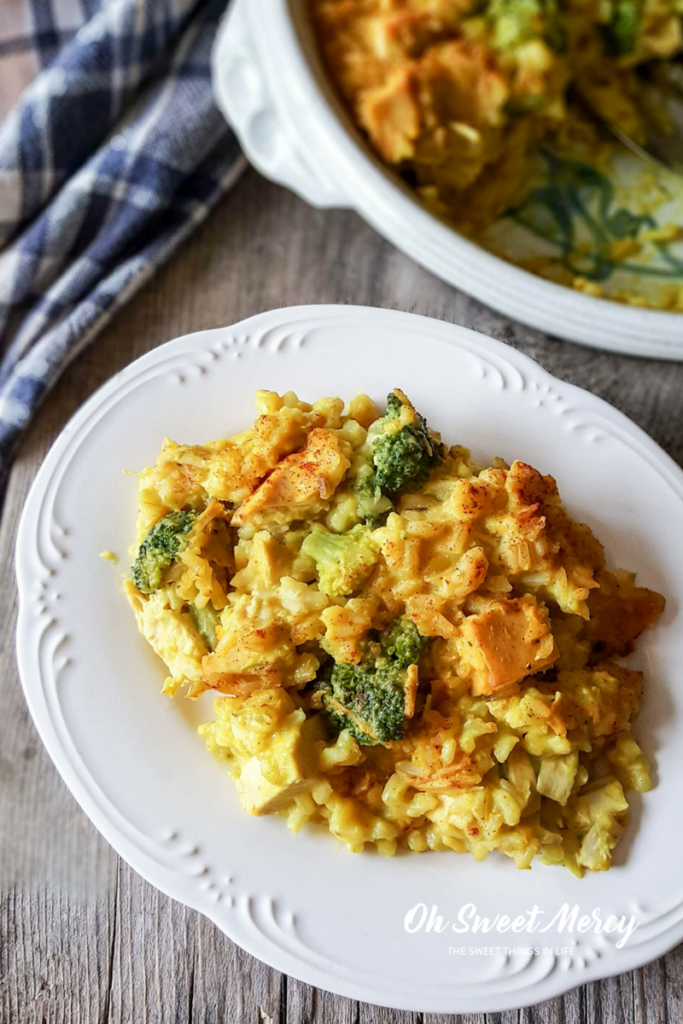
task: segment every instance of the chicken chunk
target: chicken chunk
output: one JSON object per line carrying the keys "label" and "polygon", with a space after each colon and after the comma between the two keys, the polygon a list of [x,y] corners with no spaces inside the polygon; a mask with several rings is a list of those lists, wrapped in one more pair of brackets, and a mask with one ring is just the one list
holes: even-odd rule
{"label": "chicken chunk", "polygon": [[665,608],[665,599],[655,591],[635,586],[632,577],[623,573],[618,575],[601,570],[595,575],[600,587],[591,593],[588,603],[590,618],[585,627],[585,635],[592,645],[595,657],[599,660],[606,657],[626,656],[633,651],[636,639],[648,628],[655,624]]}
{"label": "chicken chunk", "polygon": [[164,684],[164,692],[173,696],[181,686],[188,686],[187,696],[197,698],[206,688],[202,673],[202,659],[208,652],[206,645],[196,628],[189,614],[171,609],[168,605],[168,596],[162,588],[148,596],[139,593],[131,581],[126,581],[126,593],[135,614],[140,632],[147,640],[155,652],[165,663],[171,674]]}
{"label": "chicken chunk", "polygon": [[300,777],[294,778],[289,782],[274,784],[263,776],[260,759],[255,756],[244,764],[239,778],[236,783],[241,803],[247,813],[257,816],[268,815],[281,809],[295,797],[310,790],[314,784],[313,780]]}
{"label": "chicken chunk", "polygon": [[295,519],[314,514],[322,509],[326,501],[330,499],[351,464],[345,453],[345,444],[336,434],[322,427],[311,430],[304,449],[281,460],[270,474],[239,508],[233,517],[232,524],[238,526],[248,522],[260,525],[270,522],[285,524]]}
{"label": "chicken chunk", "polygon": [[[256,697],[230,720],[235,748],[241,763],[237,785],[242,805],[247,812],[254,815],[265,815],[281,809],[296,796],[313,788],[315,782],[314,755],[315,745],[311,741],[313,736],[305,729],[305,714],[294,709],[291,699],[281,691],[273,690]],[[263,719],[269,719],[272,730],[270,734],[263,732]],[[255,732],[254,725],[259,724],[260,729]]]}
{"label": "chicken chunk", "polygon": [[461,659],[470,666],[472,692],[475,696],[492,694],[513,686],[529,675],[544,670],[557,659],[558,653],[549,625],[548,613],[531,595],[494,604],[485,612],[467,617],[460,627],[458,642]]}

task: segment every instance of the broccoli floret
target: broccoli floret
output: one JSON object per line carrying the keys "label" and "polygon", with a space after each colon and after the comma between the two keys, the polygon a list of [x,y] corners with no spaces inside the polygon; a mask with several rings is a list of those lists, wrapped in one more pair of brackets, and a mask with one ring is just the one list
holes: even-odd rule
{"label": "broccoli floret", "polygon": [[634,52],[636,48],[640,31],[642,8],[640,0],[616,0],[613,6],[611,18],[605,30],[606,49],[614,56],[620,56]]}
{"label": "broccoli floret", "polygon": [[135,587],[143,593],[151,593],[162,585],[164,571],[168,568],[187,542],[187,535],[196,521],[198,513],[178,511],[169,513],[152,527],[140,545],[131,573]]}
{"label": "broccoli floret", "polygon": [[398,389],[394,389],[388,396],[386,406],[385,419],[394,419],[398,418],[404,405],[410,406],[409,401],[403,392]]}
{"label": "broccoli floret", "polygon": [[336,662],[330,675],[329,690],[323,697],[323,703],[329,714],[330,723],[338,732],[346,728],[361,745],[383,744],[402,738],[405,715],[404,671],[398,664],[387,661],[387,665],[370,670],[360,667]]}
{"label": "broccoli floret", "polygon": [[367,526],[357,525],[344,534],[335,534],[316,526],[303,542],[300,552],[314,559],[318,576],[319,589],[329,596],[341,596],[349,594],[356,590],[369,574],[377,559],[379,547],[373,539]]}
{"label": "broccoli floret", "polygon": [[355,491],[357,500],[357,514],[362,521],[374,527],[382,525],[388,512],[392,510],[394,506],[390,498],[384,495],[377,479],[372,461],[368,461],[360,470],[356,479]]}
{"label": "broccoli floret", "polygon": [[[373,458],[376,482],[383,493],[393,497],[405,492],[417,490],[425,483],[433,469],[443,461],[444,447],[438,438],[429,431],[425,420],[414,408],[405,395],[396,388],[388,397],[386,415],[377,423],[381,426],[379,434],[372,437]],[[374,434],[375,423],[369,433]]]}
{"label": "broccoli floret", "polygon": [[566,48],[566,31],[560,19],[557,0],[491,0],[487,9],[487,17],[493,28],[493,42],[499,49],[509,49],[537,38],[544,39],[553,50],[561,54]]}
{"label": "broccoli floret", "polygon": [[358,472],[356,482],[357,507],[359,518],[374,525],[393,507],[393,501],[402,493],[417,490],[426,482],[432,470],[443,461],[445,450],[438,436],[429,431],[425,420],[414,408],[402,391],[396,389],[388,396],[385,416],[376,421],[368,432],[368,461]]}
{"label": "broccoli floret", "polygon": [[418,662],[420,655],[427,642],[426,638],[422,637],[412,620],[401,617],[395,621],[391,629],[381,634],[379,640],[382,651],[388,657],[395,659],[401,667],[405,668]]}
{"label": "broccoli floret", "polygon": [[327,712],[330,725],[336,731],[347,729],[361,745],[385,744],[402,738],[406,719],[406,699],[405,686],[409,667],[417,663],[427,640],[420,635],[412,622],[401,618],[375,640],[369,640],[366,645],[366,652],[359,666],[336,662],[327,666],[319,682],[323,706]]}
{"label": "broccoli floret", "polygon": [[216,628],[219,622],[219,614],[211,604],[207,604],[202,608],[197,608],[193,603],[189,608],[191,616],[198,631],[211,651],[215,650],[217,642]]}

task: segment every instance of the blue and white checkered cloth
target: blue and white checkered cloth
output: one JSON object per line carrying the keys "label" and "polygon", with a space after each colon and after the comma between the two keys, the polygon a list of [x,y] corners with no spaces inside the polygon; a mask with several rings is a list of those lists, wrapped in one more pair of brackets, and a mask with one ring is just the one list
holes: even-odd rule
{"label": "blue and white checkered cloth", "polygon": [[227,0],[0,0],[0,100],[7,108],[15,98],[10,91],[27,85],[0,127],[0,484],[2,488],[18,438],[41,400],[65,367],[196,227],[243,169],[244,161],[234,137],[212,101],[209,51]]}

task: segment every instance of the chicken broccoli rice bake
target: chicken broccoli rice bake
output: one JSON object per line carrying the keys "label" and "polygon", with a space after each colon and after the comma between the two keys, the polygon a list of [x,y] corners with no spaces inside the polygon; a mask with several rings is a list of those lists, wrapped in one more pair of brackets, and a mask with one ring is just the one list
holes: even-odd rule
{"label": "chicken broccoli rice bake", "polygon": [[435,212],[456,222],[460,230],[473,233],[525,198],[530,179],[529,160],[540,147],[549,143],[572,150],[577,139],[595,134],[594,125],[579,97],[638,142],[644,142],[646,125],[638,100],[638,81],[634,69],[645,62],[679,55],[683,46],[682,0],[310,0],[315,27],[329,71],[357,121],[384,162],[396,167]]}
{"label": "chicken broccoli rice bake", "polygon": [[563,508],[554,479],[520,461],[478,465],[465,447],[445,445],[400,389],[392,391],[383,413],[362,393],[349,403],[326,397],[310,405],[290,393],[257,392],[255,425],[230,439],[192,446],[165,440],[155,465],[140,473],[136,555],[126,587],[140,630],[167,666],[166,695],[216,693],[214,720],[199,729],[210,751],[229,765],[244,810],[256,816],[280,812],[295,832],[309,822],[323,826],[355,852],[373,846],[381,852],[443,850],[471,853],[478,861],[497,849],[525,869],[537,855],[544,863],[566,865],[574,874],[607,869],[628,820],[627,791],[647,792],[651,785],[650,766],[631,731],[641,700],[642,674],[619,664],[644,629],[656,623],[665,603],[658,593],[636,586],[632,573],[607,568],[601,543]]}

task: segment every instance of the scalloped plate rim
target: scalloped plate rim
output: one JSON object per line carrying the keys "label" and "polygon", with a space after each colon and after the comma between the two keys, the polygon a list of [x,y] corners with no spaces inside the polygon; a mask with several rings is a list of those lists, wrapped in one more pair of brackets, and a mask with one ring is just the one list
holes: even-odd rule
{"label": "scalloped plate rim", "polygon": [[34,546],[35,522],[31,517],[34,503],[44,494],[65,457],[68,463],[78,449],[69,451],[104,402],[168,355],[189,354],[209,340],[231,332],[253,332],[262,325],[289,326],[296,323],[310,329],[318,320],[323,325],[359,318],[372,322],[402,322],[412,332],[440,336],[458,344],[458,337],[530,375],[530,380],[549,382],[607,421],[619,427],[665,469],[669,484],[683,496],[683,471],[652,439],[626,416],[598,397],[555,377],[528,356],[478,332],[424,316],[370,307],[316,305],[275,309],[225,327],[185,335],[153,349],[122,370],[100,387],[66,424],[42,464],[32,486],[19,525],[16,547],[16,570],[19,592],[19,610],[17,630],[17,656],[24,695],[39,735],[67,787],[96,828],[127,863],[158,890],[209,917],[230,938],[251,954],[278,970],[344,996],[402,1009],[429,1012],[497,1012],[525,1006],[566,993],[577,985],[623,973],[658,958],[683,939],[683,921],[676,922],[660,936],[651,937],[638,946],[620,950],[620,962],[608,967],[602,960],[585,967],[580,977],[569,971],[561,975],[554,966],[548,974],[528,987],[486,1001],[485,1007],[480,996],[458,1002],[457,1010],[442,1001],[429,1006],[405,999],[396,1002],[362,982],[333,977],[317,967],[303,963],[272,942],[264,955],[264,934],[253,940],[235,919],[233,924],[206,900],[179,870],[164,870],[126,836],[93,799],[84,781],[69,763],[52,723],[41,706],[42,680],[32,678],[26,634],[30,620],[28,592],[33,579],[26,552]]}

